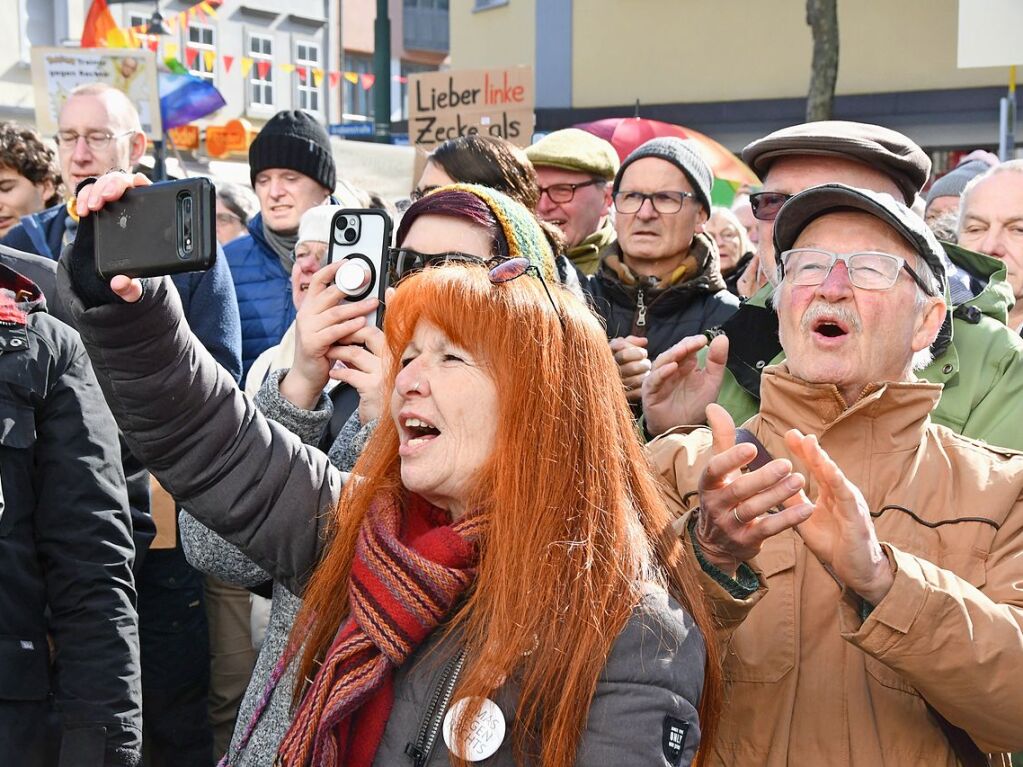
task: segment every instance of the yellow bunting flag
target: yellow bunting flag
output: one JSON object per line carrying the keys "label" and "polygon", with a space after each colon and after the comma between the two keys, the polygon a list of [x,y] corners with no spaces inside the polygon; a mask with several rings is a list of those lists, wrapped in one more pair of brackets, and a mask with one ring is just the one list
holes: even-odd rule
{"label": "yellow bunting flag", "polygon": [[313,77],[315,87],[320,87],[324,76],[324,70],[319,68],[313,68]]}
{"label": "yellow bunting flag", "polygon": [[291,64],[284,63],[284,64],[277,65],[279,69],[286,74],[290,74],[294,72],[295,66]]}
{"label": "yellow bunting flag", "polygon": [[359,81],[358,73],[354,72],[346,71],[343,74],[344,78],[349,82],[356,85]]}
{"label": "yellow bunting flag", "polygon": [[171,42],[165,43],[165,55],[170,58],[178,58],[178,52],[179,48],[178,44]]}
{"label": "yellow bunting flag", "polygon": [[213,65],[216,58],[214,51],[203,51],[203,58],[205,65],[205,71],[209,72],[213,72]]}
{"label": "yellow bunting flag", "polygon": [[248,57],[242,57],[241,61],[242,71],[243,77],[248,76],[252,68],[253,64],[253,59]]}

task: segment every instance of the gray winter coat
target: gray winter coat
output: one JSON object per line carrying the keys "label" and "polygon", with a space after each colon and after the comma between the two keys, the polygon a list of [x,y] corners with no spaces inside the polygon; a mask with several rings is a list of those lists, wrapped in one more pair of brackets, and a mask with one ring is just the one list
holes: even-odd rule
{"label": "gray winter coat", "polygon": [[[181,315],[180,303],[167,278],[147,281],[144,298],[134,304],[114,303],[87,309],[73,290],[67,265],[62,262],[58,285],[78,325],[105,395],[132,448],[165,487],[195,517],[225,537],[295,593],[300,594],[322,552],[324,523],[337,501],[344,478],[319,451],[302,444],[298,437],[264,418],[189,333]],[[700,738],[696,709],[702,689],[705,654],[704,643],[690,616],[664,593],[652,586],[616,641],[599,679],[579,748],[579,765],[688,765]],[[394,705],[374,763],[383,766],[414,764],[406,749],[416,741],[446,658],[456,654],[456,639],[433,637],[396,673]],[[505,686],[494,694],[509,723],[514,720],[514,691]],[[514,765],[509,736],[487,765]],[[440,737],[425,765],[448,764],[450,760]]]}

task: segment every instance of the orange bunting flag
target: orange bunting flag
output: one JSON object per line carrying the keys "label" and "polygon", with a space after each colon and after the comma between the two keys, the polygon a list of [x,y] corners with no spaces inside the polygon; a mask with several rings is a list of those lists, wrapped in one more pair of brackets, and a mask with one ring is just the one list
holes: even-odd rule
{"label": "orange bunting flag", "polygon": [[225,73],[229,73],[234,60],[234,56],[226,55],[222,55],[221,59],[223,63]]}
{"label": "orange bunting flag", "polygon": [[194,70],[197,57],[199,53],[199,50],[190,46],[186,48],[185,54],[186,62],[188,68]]}
{"label": "orange bunting flag", "polygon": [[300,78],[304,81],[308,79],[308,68],[304,66],[296,66],[295,70],[298,74]]}
{"label": "orange bunting flag", "polygon": [[256,62],[256,66],[259,79],[266,80],[271,68],[271,62],[266,60],[263,60]]}
{"label": "orange bunting flag", "polygon": [[246,57],[242,57],[241,62],[242,69],[242,73],[243,77],[247,77],[251,70],[254,62],[252,58]]}
{"label": "orange bunting flag", "polygon": [[341,71],[330,71],[328,75],[328,79],[330,88],[336,89],[340,83],[341,75]]}
{"label": "orange bunting flag", "polygon": [[148,47],[152,52],[157,53],[159,45],[159,41],[158,37],[154,36],[149,40],[147,48]]}
{"label": "orange bunting flag", "polygon": [[375,74],[361,74],[361,80],[362,88],[365,90],[369,90],[373,85],[375,81]]}

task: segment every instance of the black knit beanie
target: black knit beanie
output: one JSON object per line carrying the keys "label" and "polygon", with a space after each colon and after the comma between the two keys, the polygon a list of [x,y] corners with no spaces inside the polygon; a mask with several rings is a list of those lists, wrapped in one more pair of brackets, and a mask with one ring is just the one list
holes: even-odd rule
{"label": "black knit beanie", "polygon": [[336,170],[328,135],[315,118],[301,110],[286,110],[278,113],[267,122],[249,147],[250,180],[254,187],[257,174],[266,169],[283,168],[297,171],[313,179],[333,193],[336,181]]}

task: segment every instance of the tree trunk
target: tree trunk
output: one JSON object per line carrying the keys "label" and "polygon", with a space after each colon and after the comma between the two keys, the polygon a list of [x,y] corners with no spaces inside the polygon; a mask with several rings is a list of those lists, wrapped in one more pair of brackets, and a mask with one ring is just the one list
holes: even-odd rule
{"label": "tree trunk", "polygon": [[807,98],[806,121],[814,121],[831,119],[838,71],[839,53],[839,36],[837,10],[837,0],[806,0],[806,21],[811,28],[813,40],[813,51],[810,84]]}

